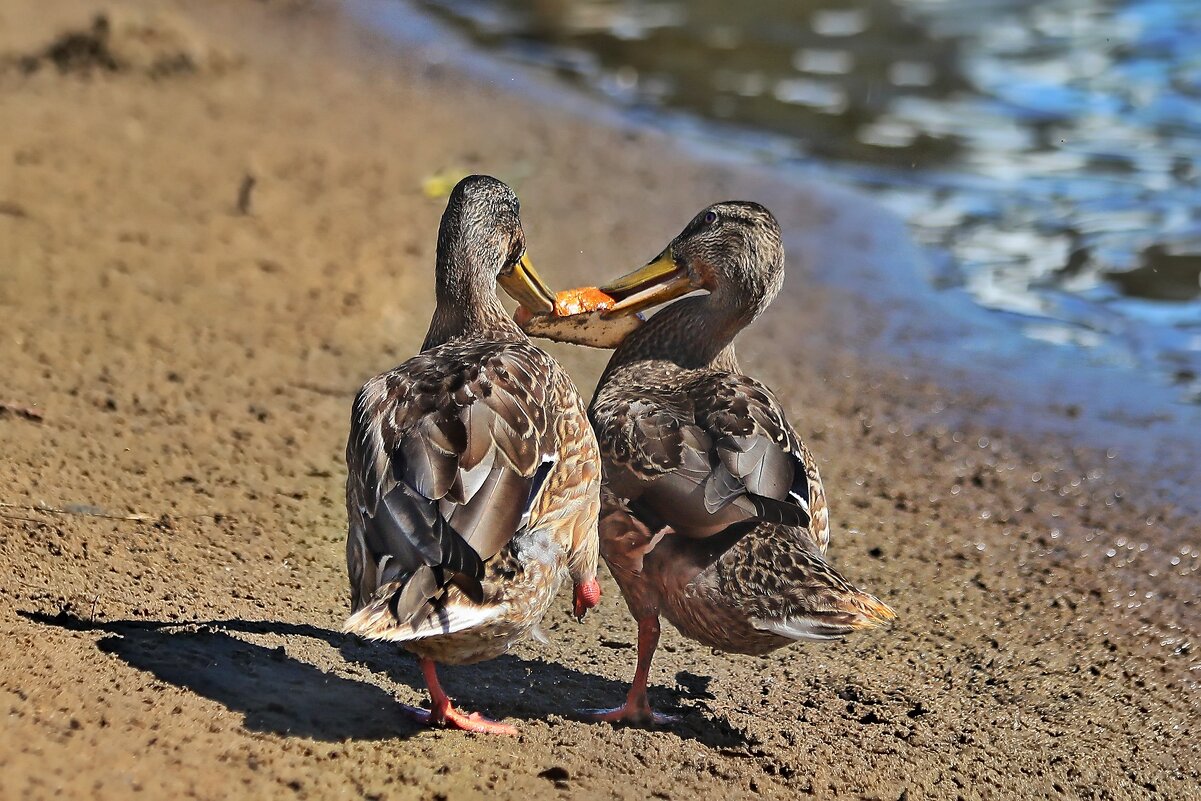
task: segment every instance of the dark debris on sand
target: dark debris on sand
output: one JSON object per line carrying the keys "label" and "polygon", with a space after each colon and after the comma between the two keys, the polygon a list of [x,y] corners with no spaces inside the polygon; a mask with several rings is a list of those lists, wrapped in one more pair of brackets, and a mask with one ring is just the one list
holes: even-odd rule
{"label": "dark debris on sand", "polygon": [[235,65],[238,60],[208,46],[179,22],[165,17],[114,16],[101,12],[95,16],[88,27],[64,31],[42,49],[10,59],[22,73],[31,74],[46,68],[54,68],[59,74],[81,76],[127,73],[142,74],[152,78],[162,78],[208,71],[221,72]]}

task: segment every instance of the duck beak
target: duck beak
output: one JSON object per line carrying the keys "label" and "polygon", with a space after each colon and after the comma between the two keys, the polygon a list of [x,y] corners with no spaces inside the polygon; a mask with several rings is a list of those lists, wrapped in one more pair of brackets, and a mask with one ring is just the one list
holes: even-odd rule
{"label": "duck beak", "polygon": [[555,309],[555,296],[535,270],[527,253],[523,255],[519,262],[498,276],[498,282],[505,291],[509,295],[523,307],[536,315],[550,315]]}
{"label": "duck beak", "polygon": [[677,264],[670,246],[647,265],[624,276],[605,286],[600,290],[619,301],[604,313],[605,317],[629,315],[661,304],[699,288],[694,285],[687,270]]}

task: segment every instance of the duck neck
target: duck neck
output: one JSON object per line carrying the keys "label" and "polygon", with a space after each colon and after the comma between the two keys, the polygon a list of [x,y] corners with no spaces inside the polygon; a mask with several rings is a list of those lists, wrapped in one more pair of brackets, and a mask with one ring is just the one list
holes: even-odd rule
{"label": "duck neck", "polygon": [[443,264],[440,258],[436,286],[436,307],[422,349],[426,350],[455,339],[474,338],[486,338],[495,340],[526,339],[520,328],[508,315],[497,297],[495,280],[470,280],[475,276],[489,274],[479,269],[463,269],[461,265]]}
{"label": "duck neck", "polygon": [[610,368],[633,362],[654,360],[669,361],[685,369],[718,369],[739,372],[734,345],[735,335],[754,319],[755,313],[715,301],[713,294],[681,299],[660,312],[626,338],[610,362]]}

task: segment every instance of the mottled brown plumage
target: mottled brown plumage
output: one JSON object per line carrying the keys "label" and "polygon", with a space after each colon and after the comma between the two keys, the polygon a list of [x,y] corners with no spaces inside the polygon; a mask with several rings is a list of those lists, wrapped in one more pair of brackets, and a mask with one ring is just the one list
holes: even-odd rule
{"label": "mottled brown plumage", "polygon": [[[688,637],[726,652],[763,654],[799,639],[834,639],[895,617],[886,605],[851,586],[824,559],[830,536],[826,497],[814,458],[796,434],[773,392],[739,370],[733,338],[762,312],[779,291],[783,278],[783,252],[778,225],[767,209],[752,203],[723,203],[703,211],[649,267],[603,289],[632,299],[627,308],[645,308],[664,293],[672,297],[695,287],[708,294],[678,300],[628,336],[615,353],[599,383],[589,411],[600,445],[606,484],[602,496],[601,551],[639,624],[639,664],[626,706],[595,715],[608,720],[656,721],[646,697],[646,681],[662,615]],[[653,287],[671,285],[670,292],[657,294]]]}
{"label": "mottled brown plumage", "polygon": [[577,390],[565,372],[508,318],[494,293],[498,275],[507,289],[524,282],[526,297],[544,289],[526,261],[516,199],[507,185],[476,175],[461,182],[452,193],[440,230],[436,278],[438,304],[421,354],[365,383],[354,403],[347,449],[348,567],[353,612],[344,629],[368,638],[395,641],[422,657],[435,708],[423,718],[477,731],[509,731],[506,727],[456,712],[438,685],[432,662],[467,663],[499,656],[523,635],[534,633],[567,572],[576,584],[576,614],[595,603],[600,470],[595,441]]}

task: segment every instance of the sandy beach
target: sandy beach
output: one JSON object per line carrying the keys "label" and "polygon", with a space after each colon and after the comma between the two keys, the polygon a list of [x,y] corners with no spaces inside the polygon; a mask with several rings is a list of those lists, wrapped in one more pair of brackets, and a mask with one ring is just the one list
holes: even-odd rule
{"label": "sandy beach", "polygon": [[[175,2],[7,0],[0,9],[0,555],[0,703],[0,798],[618,798],[1190,798],[1201,784],[1194,735],[1200,710],[1201,533],[1161,484],[1103,448],[1016,421],[1051,408],[998,407],[997,391],[871,354],[889,316],[820,272],[913,256],[901,225],[840,191],[765,185],[757,173],[689,157],[663,135],[605,125],[512,90],[502,70],[491,81],[367,32],[327,4],[299,0]],[[343,456],[350,402],[360,383],[415,352],[431,311],[435,234],[444,199],[430,196],[430,177],[490,172],[516,187],[533,261],[557,288],[597,280],[645,262],[703,205],[731,197],[765,199],[790,233],[789,292],[739,343],[743,364],[787,400],[793,423],[818,456],[832,504],[834,566],[900,612],[895,627],[836,644],[795,646],[760,659],[714,653],[666,628],[651,678],[653,702],[683,717],[673,729],[643,730],[577,722],[573,709],[618,703],[634,668],[634,625],[607,574],[603,606],[577,625],[567,592],[545,624],[552,644],[525,643],[505,659],[444,672],[449,692],[522,730],[511,739],[418,728],[395,707],[426,699],[416,660],[390,646],[361,644],[338,633],[347,608]],[[551,348],[589,394],[606,354],[558,346]]]}

